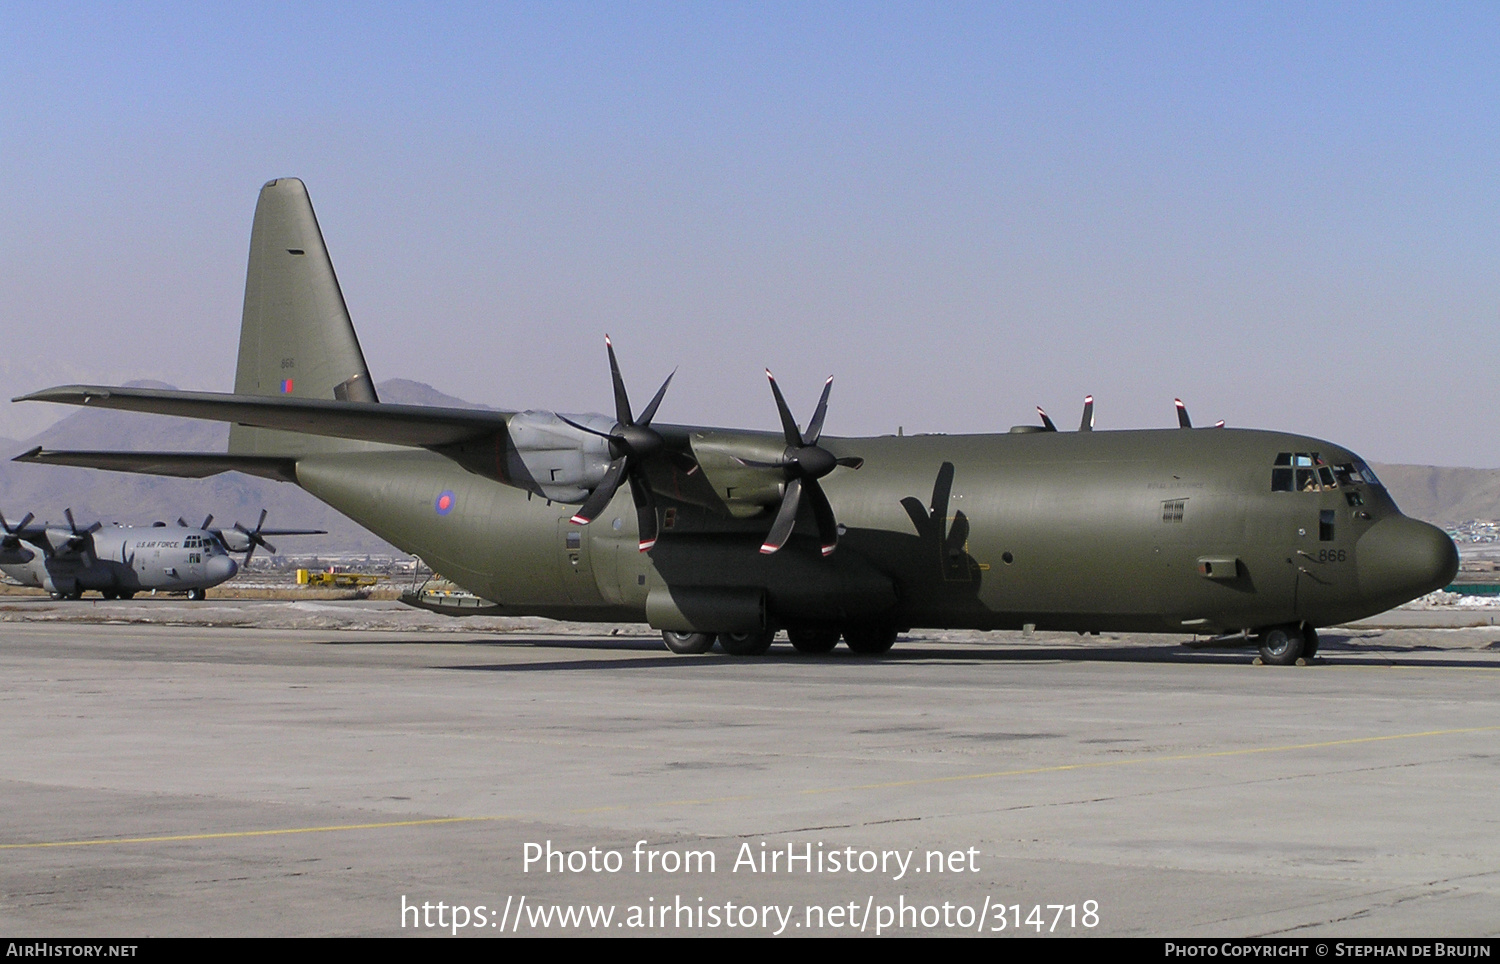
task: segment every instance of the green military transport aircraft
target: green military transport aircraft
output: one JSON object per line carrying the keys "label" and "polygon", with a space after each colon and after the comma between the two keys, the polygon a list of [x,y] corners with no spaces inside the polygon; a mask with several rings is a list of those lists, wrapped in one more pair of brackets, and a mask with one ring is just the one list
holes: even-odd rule
{"label": "green military transport aircraft", "polygon": [[650,623],[674,652],[764,653],[781,628],[802,652],[827,652],[842,638],[854,653],[879,654],[911,627],[1241,634],[1270,663],[1290,664],[1317,651],[1317,628],[1381,612],[1449,583],[1458,566],[1456,548],[1440,529],[1403,516],[1367,465],[1340,445],[1273,431],[1192,428],[1180,404],[1178,430],[1092,431],[1091,402],[1078,432],[1058,432],[1050,419],[1003,434],[823,437],[831,380],[803,431],[771,379],[779,432],[657,424],[653,420],[667,385],[638,413],[632,407],[611,345],[614,415],[474,411],[379,403],[304,185],[287,177],[262,188],[253,226],[236,378],[233,394],[90,386],[55,387],[23,398],[233,422],[226,454],[29,451],[20,460],[189,477],[234,470],[296,483],[485,601],[455,611]]}

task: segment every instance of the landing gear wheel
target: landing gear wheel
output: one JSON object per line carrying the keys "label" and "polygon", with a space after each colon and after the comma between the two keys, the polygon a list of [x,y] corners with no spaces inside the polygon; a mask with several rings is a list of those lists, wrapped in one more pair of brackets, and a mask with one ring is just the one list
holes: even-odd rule
{"label": "landing gear wheel", "polygon": [[673,653],[683,655],[693,655],[705,653],[712,647],[715,641],[715,635],[708,633],[699,633],[663,631],[662,636],[666,647]]}
{"label": "landing gear wheel", "polygon": [[191,589],[187,591],[187,598],[191,601],[203,601],[206,597],[206,591],[203,589]]}
{"label": "landing gear wheel", "polygon": [[775,636],[774,628],[746,633],[722,633],[718,635],[718,644],[728,654],[736,656],[755,656],[765,654],[770,647]]}
{"label": "landing gear wheel", "polygon": [[101,593],[102,597],[106,600],[114,600],[118,598],[119,594],[113,590],[102,590]]}
{"label": "landing gear wheel", "polygon": [[1269,665],[1289,666],[1294,665],[1299,658],[1303,656],[1305,640],[1300,626],[1278,626],[1266,630],[1258,636],[1259,653],[1263,662]]}
{"label": "landing gear wheel", "polygon": [[1317,654],[1319,646],[1319,638],[1316,629],[1308,625],[1304,625],[1303,630],[1303,636],[1304,642],[1302,655],[1304,659],[1310,662]]}
{"label": "landing gear wheel", "polygon": [[75,588],[66,594],[66,598],[72,600],[81,600],[84,590],[80,588]]}
{"label": "landing gear wheel", "polygon": [[126,600],[132,599],[135,595],[135,591],[127,591],[129,590],[119,592],[119,598]]}
{"label": "landing gear wheel", "polygon": [[797,651],[806,654],[826,654],[835,648],[840,638],[840,630],[836,628],[805,627],[787,629],[787,634],[790,642]]}
{"label": "landing gear wheel", "polygon": [[843,633],[846,644],[852,652],[862,655],[880,655],[888,652],[894,643],[897,635],[896,627],[877,624],[848,626]]}

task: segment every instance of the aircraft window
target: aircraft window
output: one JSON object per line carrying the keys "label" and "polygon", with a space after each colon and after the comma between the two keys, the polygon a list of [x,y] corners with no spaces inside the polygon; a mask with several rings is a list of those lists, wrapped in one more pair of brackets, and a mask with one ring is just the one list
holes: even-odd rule
{"label": "aircraft window", "polygon": [[1320,466],[1318,470],[1321,482],[1325,488],[1337,488],[1333,471],[1330,467],[1326,466]]}
{"label": "aircraft window", "polygon": [[1293,480],[1293,470],[1289,468],[1273,468],[1271,491],[1295,491]]}
{"label": "aircraft window", "polygon": [[1319,518],[1319,539],[1324,542],[1333,541],[1335,537],[1335,514],[1334,510],[1321,510]]}
{"label": "aircraft window", "polygon": [[1162,521],[1165,523],[1174,523],[1183,521],[1184,514],[1185,500],[1170,500],[1162,503]]}
{"label": "aircraft window", "polygon": [[1301,492],[1313,492],[1320,491],[1316,471],[1310,468],[1298,468],[1296,472],[1296,482],[1297,490]]}
{"label": "aircraft window", "polygon": [[1358,491],[1345,491],[1346,501],[1350,507],[1359,507],[1364,504],[1362,497]]}
{"label": "aircraft window", "polygon": [[1301,467],[1309,467],[1313,465],[1313,460],[1314,456],[1307,453],[1296,453],[1294,459],[1294,465]]}
{"label": "aircraft window", "polygon": [[567,532],[565,538],[565,545],[568,550],[576,550],[581,548],[581,533],[575,531],[573,532]]}
{"label": "aircraft window", "polygon": [[1274,464],[1277,466],[1290,466],[1291,464],[1292,454],[1288,452],[1278,453]]}
{"label": "aircraft window", "polygon": [[1354,468],[1367,484],[1378,486],[1382,484],[1381,483],[1367,464],[1360,460],[1356,460],[1353,464]]}

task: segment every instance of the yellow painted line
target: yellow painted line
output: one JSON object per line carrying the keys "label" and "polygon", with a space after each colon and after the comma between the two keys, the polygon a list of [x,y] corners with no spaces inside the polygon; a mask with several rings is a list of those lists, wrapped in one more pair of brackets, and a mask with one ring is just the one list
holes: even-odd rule
{"label": "yellow painted line", "polygon": [[260,837],[295,834],[333,832],[437,825],[470,822],[511,820],[517,818],[505,816],[478,816],[472,817],[431,818],[414,820],[245,831],[149,836],[130,838],[117,838],[11,844],[0,844],[0,850],[7,850],[171,842]]}
{"label": "yellow painted line", "polygon": [[[1499,725],[1352,738],[1318,742],[1158,756],[1144,756],[1122,759],[984,772],[795,791],[799,796],[898,788],[1159,763],[1203,760],[1395,741],[1500,731]],[[237,839],[297,834],[372,830],[542,818],[544,813],[529,817],[518,815],[487,815],[227,832],[4,844],[0,844],[0,851],[9,850]],[[585,815],[632,809],[714,805],[754,800],[753,794],[664,801],[653,805],[631,804],[578,808],[560,812],[569,815]]]}

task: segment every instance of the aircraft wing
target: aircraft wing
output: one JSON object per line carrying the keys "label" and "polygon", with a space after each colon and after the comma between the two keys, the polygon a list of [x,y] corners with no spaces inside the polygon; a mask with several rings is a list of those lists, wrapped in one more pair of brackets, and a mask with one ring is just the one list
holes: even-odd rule
{"label": "aircraft wing", "polygon": [[235,455],[220,453],[183,453],[45,450],[37,447],[17,457],[12,461],[44,464],[84,467],[117,471],[190,478],[201,478],[228,471],[237,471],[279,481],[296,482],[295,459],[286,457]]}
{"label": "aircraft wing", "polygon": [[395,404],[118,387],[74,385],[51,388],[13,399],[17,401],[31,400],[231,422],[256,427],[372,442],[430,448],[491,436],[504,430],[511,413]]}

